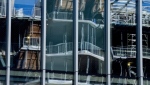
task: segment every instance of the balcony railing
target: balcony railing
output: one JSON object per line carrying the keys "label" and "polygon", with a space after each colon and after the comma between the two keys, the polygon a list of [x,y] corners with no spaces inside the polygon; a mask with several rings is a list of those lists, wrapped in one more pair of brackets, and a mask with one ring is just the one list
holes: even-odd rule
{"label": "balcony railing", "polygon": [[[73,16],[72,12],[55,12],[55,11],[46,15],[48,16],[46,17],[53,19],[63,19],[72,20]],[[83,19],[84,15],[83,17],[83,13],[81,13],[80,12],[79,19]]]}
{"label": "balcony railing", "polygon": [[24,37],[23,42],[23,47],[27,46],[30,47],[31,46],[36,47],[40,47],[40,38],[38,37]]}
{"label": "balcony railing", "polygon": [[[124,57],[136,57],[136,49],[134,46],[133,48],[131,47],[127,48],[129,47],[112,47],[113,51],[113,55],[115,56]],[[148,48],[143,48],[143,57],[147,57],[150,58],[150,49]]]}
{"label": "balcony railing", "polygon": [[[30,17],[37,18],[41,18],[41,8],[37,7],[34,7],[30,9],[26,9],[20,8],[21,9],[17,8],[19,9],[13,8],[12,9],[12,17]],[[2,6],[0,6],[0,17],[6,17],[6,7]]]}
{"label": "balcony railing", "polygon": [[[73,43],[71,42],[67,42],[69,43],[62,43],[55,45],[51,45],[46,47],[47,51],[46,54],[60,54],[65,53],[66,54],[71,52],[72,54],[73,47]],[[99,47],[91,43],[87,42],[80,42],[79,41],[78,46],[79,44],[78,51],[82,53],[85,52],[89,52],[99,56],[103,56],[103,50]]]}
{"label": "balcony railing", "polygon": [[[136,15],[135,14],[131,14],[126,13],[122,14],[114,15],[112,17],[112,24],[116,24],[127,25],[136,25]],[[150,26],[150,15],[148,14],[143,14],[142,19],[142,25],[145,26]]]}
{"label": "balcony railing", "polygon": [[5,7],[1,6],[0,7],[0,16],[5,16],[6,15],[6,11]]}
{"label": "balcony railing", "polygon": [[37,7],[32,8],[34,9],[33,12],[33,17],[37,18],[41,18],[41,8]]}

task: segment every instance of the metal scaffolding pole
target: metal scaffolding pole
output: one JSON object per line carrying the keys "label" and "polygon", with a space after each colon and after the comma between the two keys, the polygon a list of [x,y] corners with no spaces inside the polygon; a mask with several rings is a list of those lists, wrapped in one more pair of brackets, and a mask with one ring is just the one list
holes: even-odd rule
{"label": "metal scaffolding pole", "polygon": [[6,85],[10,85],[10,53],[11,49],[10,51],[11,45],[11,0],[7,0],[7,9],[6,12],[7,10],[6,15],[7,22],[6,20],[7,24],[6,25],[7,31],[6,35],[7,33],[6,38],[7,36],[7,42],[6,47],[7,45],[6,50],[6,54],[7,60],[6,58],[7,62],[7,65],[6,70],[7,68],[6,73]]}
{"label": "metal scaffolding pole", "polygon": [[106,85],[111,85],[111,80],[110,77],[111,79],[110,75],[111,77],[110,69],[111,71],[110,62],[111,62],[110,59],[111,58],[110,55],[110,41],[111,43],[110,39],[111,41],[110,36],[110,0],[105,0],[105,5],[104,3],[105,7],[105,8],[104,12],[105,10],[104,19],[105,17],[104,21],[105,33],[105,63],[106,67],[105,65],[106,75]]}
{"label": "metal scaffolding pole", "polygon": [[136,29],[136,37],[137,35],[136,39],[137,37],[136,44],[136,51],[137,65],[137,73],[138,81],[138,85],[143,85],[143,57],[142,59],[143,55],[142,49],[143,51],[142,44],[142,0],[136,0],[136,21],[137,19],[136,24],[137,22]]}
{"label": "metal scaffolding pole", "polygon": [[41,85],[45,85],[45,81],[46,67],[46,54],[45,56],[46,52],[46,1],[48,0],[41,0],[41,8],[42,6],[41,11],[41,27],[42,25],[41,32],[41,54],[42,66],[41,71],[42,69],[42,80]]}
{"label": "metal scaffolding pole", "polygon": [[73,84],[76,85],[78,85],[78,0],[73,0],[73,51],[74,65],[74,80]]}

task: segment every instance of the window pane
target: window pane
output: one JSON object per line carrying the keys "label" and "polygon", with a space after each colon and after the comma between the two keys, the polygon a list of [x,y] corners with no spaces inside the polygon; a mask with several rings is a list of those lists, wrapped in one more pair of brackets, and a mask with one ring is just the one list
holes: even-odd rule
{"label": "window pane", "polygon": [[2,0],[3,1],[1,1],[0,2],[0,15],[1,13],[0,18],[0,84],[5,85],[6,79],[6,58],[7,60],[6,55],[6,19],[4,17],[6,16],[5,12],[6,14],[5,10],[6,12],[5,8],[7,7],[3,5],[7,3]]}
{"label": "window pane", "polygon": [[149,53],[150,48],[149,50],[150,46],[149,45],[149,41],[150,33],[149,32],[147,33],[146,29],[150,28],[149,27],[149,20],[150,16],[149,15],[149,11],[150,9],[148,8],[146,8],[146,6],[150,6],[149,2],[148,4],[145,3],[148,3],[144,0],[142,0],[142,6],[143,10],[142,14],[143,12],[142,17],[142,22],[143,26],[142,29],[143,33],[142,37],[143,41],[142,39],[143,43],[142,41],[143,45],[143,58],[142,56],[143,60],[143,77],[144,75],[143,79],[144,77],[143,81],[144,79],[143,85],[149,85],[150,83],[150,75],[149,71],[150,72],[149,70],[150,66],[149,68],[150,62],[150,58],[149,60],[150,53],[149,55],[150,51]]}
{"label": "window pane", "polygon": [[78,83],[81,84],[105,84],[105,75],[104,58],[105,60],[104,53],[104,17],[103,15],[104,11],[103,7],[104,1],[102,0],[79,0],[79,9],[78,7],[79,15],[79,30],[78,34],[79,38],[79,48],[78,46],[79,51],[78,55],[79,69],[79,78]]}
{"label": "window pane", "polygon": [[72,2],[71,2],[67,0],[47,0],[47,25],[46,42],[46,70],[47,76],[45,77],[49,80],[48,81],[47,83],[50,85],[56,84],[57,85],[63,84],[72,85],[73,81],[73,54],[72,56],[73,50],[73,33],[72,8],[71,9]]}
{"label": "window pane", "polygon": [[[19,4],[15,3],[14,7],[16,12],[12,11],[14,12],[12,13],[16,15],[11,15],[17,17],[12,19],[11,36],[11,65],[10,80],[11,78],[10,84],[13,85],[25,85],[23,84],[32,85],[40,85],[41,71],[41,60],[40,51],[41,53],[40,47],[41,31],[40,33],[41,28],[40,19],[36,18],[41,16],[32,13],[34,12],[32,11],[40,13],[40,10],[36,10],[39,9],[36,5],[34,7],[35,2],[33,3],[29,3],[29,1],[26,1],[27,4],[22,4],[21,2],[17,2],[21,4]],[[34,16],[33,19],[29,18],[33,16]],[[32,0],[31,2],[33,2]],[[29,19],[26,19],[27,18]]]}

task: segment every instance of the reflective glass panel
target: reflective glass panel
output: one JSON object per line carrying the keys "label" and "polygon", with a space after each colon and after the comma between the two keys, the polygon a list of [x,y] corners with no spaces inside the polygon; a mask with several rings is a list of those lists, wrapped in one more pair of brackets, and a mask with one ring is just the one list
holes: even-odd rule
{"label": "reflective glass panel", "polygon": [[79,6],[78,10],[79,14],[79,24],[78,39],[79,43],[78,52],[78,60],[79,78],[78,83],[82,85],[85,84],[105,84],[105,75],[104,58],[105,60],[104,54],[105,50],[104,52],[104,1],[102,0],[79,0]]}
{"label": "reflective glass panel", "polygon": [[40,56],[41,48],[40,50],[41,29],[40,12],[41,12],[37,2],[33,0],[30,1],[26,1],[23,3],[19,1],[15,1],[14,7],[12,9],[12,17],[16,17],[12,19],[11,36],[11,64],[10,69],[11,67],[10,78],[10,84],[13,85],[40,85],[41,71],[41,63],[42,57]]}
{"label": "reflective glass panel", "polygon": [[[127,0],[123,1],[121,0],[115,1],[117,0],[111,0],[111,9],[112,13],[111,13],[112,35],[112,53],[113,57],[112,66],[112,84],[128,84],[133,85],[138,84],[137,74],[138,76],[137,68],[137,64],[138,64],[136,56],[137,56],[136,48],[138,47],[136,46],[137,40],[137,36],[136,32],[137,28],[136,25],[137,27],[136,7],[137,1],[135,0]],[[142,34],[143,40],[143,56],[145,55],[144,52],[146,52],[145,49],[148,49],[148,34],[143,32],[143,36]],[[143,68],[146,66],[142,65],[144,66],[140,69],[145,69],[145,73],[147,69]],[[143,23],[144,25],[145,21],[143,18]]]}
{"label": "reflective glass panel", "polygon": [[6,55],[6,18],[3,17],[6,17],[6,8],[5,10],[6,6],[6,2],[3,0],[1,0],[0,3],[0,15],[1,13],[0,18],[0,84],[5,85],[6,77],[6,58],[7,60]]}
{"label": "reflective glass panel", "polygon": [[73,17],[72,10],[72,1],[68,0],[47,0],[47,16],[46,41],[46,75],[47,83],[50,85],[58,85],[63,84],[72,85],[73,83],[73,54],[72,56],[73,50],[73,24],[72,15]]}
{"label": "reflective glass panel", "polygon": [[150,70],[149,64],[150,66],[150,58],[149,60],[150,54],[149,55],[150,48],[149,44],[150,40],[149,42],[150,36],[150,34],[147,29],[149,28],[149,23],[150,25],[149,19],[150,21],[150,15],[149,17],[150,14],[149,9],[150,11],[149,5],[150,7],[149,1],[147,2],[144,0],[142,0],[142,6],[143,10],[142,15],[142,27],[143,25],[142,29],[143,33],[142,37],[143,41],[142,40],[143,46],[143,78],[144,82],[143,80],[143,85],[149,85],[150,83],[150,72],[149,68]]}

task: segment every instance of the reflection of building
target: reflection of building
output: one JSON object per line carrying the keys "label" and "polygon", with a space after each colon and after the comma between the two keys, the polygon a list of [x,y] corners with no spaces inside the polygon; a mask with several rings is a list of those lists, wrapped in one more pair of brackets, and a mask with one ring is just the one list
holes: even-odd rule
{"label": "reflection of building", "polygon": [[[72,9],[72,0],[47,0],[47,18],[46,49],[46,66],[46,85],[51,85],[56,84],[58,85],[63,84],[68,85],[72,85],[73,79],[73,55],[72,57],[73,49],[73,33],[72,16],[73,18]],[[104,7],[103,9],[104,0],[79,0],[79,35],[78,58],[79,80],[79,85],[98,84],[105,84],[105,68],[104,62],[105,58],[104,55],[105,51],[104,46],[105,45],[104,40],[105,39],[104,32],[104,22],[103,17]],[[41,23],[40,19],[41,15],[40,6],[40,2],[37,2],[33,8],[34,9],[30,16],[14,17],[12,19],[11,57],[11,84],[32,85],[36,85],[40,84],[41,63],[42,57],[40,56],[41,50],[40,46],[41,44]],[[111,4],[113,13],[112,14],[112,26],[111,24],[112,32],[112,47],[111,51],[112,57],[112,84],[136,84],[136,57],[135,59],[136,53],[135,48],[136,50],[135,41],[136,43],[135,34],[135,14],[129,12],[126,4],[130,4],[128,2],[118,9],[117,9],[116,5],[118,0],[113,0]],[[145,48],[143,50],[143,58],[144,63],[143,65],[144,73],[144,77],[148,81],[143,85],[149,85],[149,76],[150,78],[149,69],[149,47],[148,43],[150,42],[149,36],[149,30],[147,26],[149,26],[149,21],[144,18],[149,18],[148,14],[143,15],[143,21],[145,27],[142,29],[147,31],[143,35],[143,44]],[[2,29],[6,28],[5,22],[5,18],[0,18],[0,53],[0,76],[0,83],[4,84],[5,80],[1,79],[5,77],[5,69],[6,63],[5,48],[6,44],[4,35],[6,31]],[[125,15],[124,5],[128,11]]]}
{"label": "reflection of building", "polygon": [[[0,16],[6,16],[6,0],[1,0],[0,3]],[[11,3],[12,8],[11,6],[12,10],[12,15],[14,11],[14,1],[16,0],[11,0],[12,4]]]}
{"label": "reflection of building", "polygon": [[[70,68],[73,68],[72,58],[73,58],[72,55],[73,46],[72,39],[72,33],[73,29],[72,24],[72,20],[62,19],[61,20],[53,19],[52,21],[50,20],[46,23],[48,23],[47,30],[47,36],[54,36],[52,37],[48,37],[46,38],[47,42],[47,66],[49,66],[50,65],[48,61],[52,59],[53,59],[52,63],[53,62],[58,64],[59,61],[57,61],[59,58],[61,62],[62,60],[62,64],[59,65],[63,65],[66,59],[69,59],[66,61],[70,62],[67,64],[71,66],[70,67],[68,66]],[[79,52],[79,60],[82,60],[79,62],[84,62],[88,62],[87,63],[78,63],[81,65],[81,69],[84,70],[88,69],[85,67],[88,63],[90,60],[88,60],[88,57],[92,57],[90,59],[93,57],[93,61],[95,58],[95,63],[103,63],[104,59],[104,52],[102,48],[103,40],[103,30],[94,23],[90,21],[84,20],[79,20],[79,48],[78,46]],[[93,72],[96,73],[100,73],[100,69],[99,66],[97,66],[94,71],[94,66],[97,65],[101,65],[99,64],[94,64],[93,62],[93,69],[91,68],[91,72],[93,70]],[[52,70],[60,70],[65,71],[61,68],[59,68],[63,66],[61,66],[58,65],[58,67],[56,66],[54,67],[57,68]],[[100,60],[101,62],[96,61],[96,60]],[[52,68],[48,67],[46,68],[50,69]],[[70,69],[70,70],[68,69],[68,71],[73,71]],[[58,37],[60,38],[55,38]],[[58,25],[59,23],[59,27]],[[64,58],[64,62],[63,60]],[[98,34],[99,33],[101,34]],[[92,66],[92,63],[91,64]],[[83,69],[84,68],[86,69]]]}

